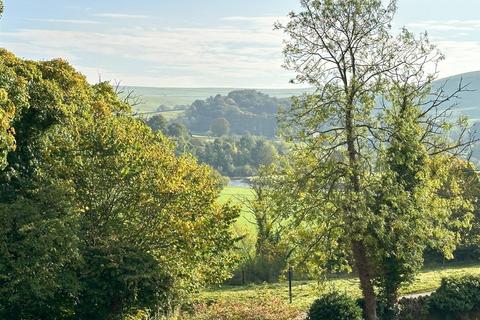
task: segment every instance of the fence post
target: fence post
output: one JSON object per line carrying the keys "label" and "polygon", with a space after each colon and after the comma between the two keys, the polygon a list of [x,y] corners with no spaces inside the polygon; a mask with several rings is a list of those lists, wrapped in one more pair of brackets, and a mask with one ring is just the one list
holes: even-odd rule
{"label": "fence post", "polygon": [[291,266],[289,266],[288,271],[288,278],[289,294],[289,302],[292,303],[292,270]]}

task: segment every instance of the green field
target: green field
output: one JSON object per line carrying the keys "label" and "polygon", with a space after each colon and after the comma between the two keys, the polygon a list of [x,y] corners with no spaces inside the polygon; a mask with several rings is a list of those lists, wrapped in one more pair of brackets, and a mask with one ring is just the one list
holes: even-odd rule
{"label": "green field", "polygon": [[[293,302],[299,308],[306,309],[321,292],[334,289],[337,291],[347,292],[353,296],[360,297],[359,283],[357,278],[349,276],[324,281],[320,283],[316,281],[294,281],[292,286]],[[288,302],[288,289],[286,281],[275,284],[236,286],[222,286],[205,291],[200,294],[200,300],[227,300],[232,301],[256,299],[260,296],[275,297],[280,297]],[[434,291],[439,285],[442,278],[449,276],[458,276],[470,274],[476,275],[480,275],[480,265],[450,265],[444,268],[440,267],[425,270],[420,273],[412,284],[402,289],[401,294],[406,295],[418,293],[424,293]]]}
{"label": "green field", "polygon": [[[302,309],[306,309],[320,293],[333,288],[338,291],[338,290],[347,292],[359,298],[360,294],[358,279],[351,276],[344,276],[342,277],[332,277],[323,282],[311,281],[294,281],[293,286],[293,293],[295,305]],[[287,284],[284,280],[282,283],[273,284],[238,286],[221,286],[202,292],[200,296],[200,300],[228,300],[232,301],[254,299],[263,296],[281,297],[286,300],[288,299],[288,291]],[[439,285],[442,278],[449,276],[459,276],[469,274],[480,275],[480,265],[472,265],[448,264],[444,267],[439,266],[427,268],[420,273],[412,284],[402,289],[401,294],[404,295],[429,292],[434,291]],[[241,206],[242,210],[240,217],[235,225],[235,231],[240,234],[244,232],[247,236],[246,242],[252,245],[255,238],[255,226],[250,222],[252,218],[244,203],[246,199],[252,199],[253,194],[251,189],[243,187],[236,187],[228,186],[222,192],[219,201],[223,203],[229,202]]]}
{"label": "green field", "polygon": [[243,200],[246,199],[250,199],[253,197],[253,193],[251,189],[246,187],[245,187],[228,186],[223,189],[220,197],[220,201],[223,203],[230,201],[235,204],[242,205],[243,205]]}
{"label": "green field", "polygon": [[219,199],[219,203],[224,203],[229,202],[234,205],[241,207],[241,211],[240,216],[237,221],[233,226],[234,230],[233,230],[236,235],[245,237],[242,241],[243,247],[247,250],[253,250],[255,240],[256,232],[256,228],[253,223],[253,218],[245,203],[247,201],[253,198],[254,194],[250,188],[242,187],[238,187],[228,186],[223,189]]}

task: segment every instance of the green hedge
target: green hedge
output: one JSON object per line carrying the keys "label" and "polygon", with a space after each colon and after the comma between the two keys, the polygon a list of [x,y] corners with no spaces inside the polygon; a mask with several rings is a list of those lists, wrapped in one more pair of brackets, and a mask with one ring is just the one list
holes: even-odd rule
{"label": "green hedge", "polygon": [[430,308],[432,311],[454,313],[466,313],[480,310],[480,277],[476,276],[465,276],[463,277],[451,277],[442,279],[441,285],[432,295],[429,300]]}

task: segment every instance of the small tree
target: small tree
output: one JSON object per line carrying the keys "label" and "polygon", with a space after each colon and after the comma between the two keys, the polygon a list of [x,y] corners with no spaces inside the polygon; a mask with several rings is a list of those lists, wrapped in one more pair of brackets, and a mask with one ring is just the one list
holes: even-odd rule
{"label": "small tree", "polygon": [[155,115],[147,119],[145,123],[155,132],[160,132],[165,134],[167,131],[168,122],[166,118],[164,116],[160,115]]}
{"label": "small tree", "polygon": [[254,225],[257,231],[255,245],[255,256],[251,259],[250,263],[257,280],[269,282],[276,281],[282,272],[286,269],[291,250],[290,244],[288,242],[287,230],[288,222],[285,218],[285,211],[289,211],[288,204],[292,203],[278,200],[279,195],[276,191],[276,186],[280,184],[283,177],[275,175],[276,165],[264,166],[260,171],[259,175],[253,178],[250,184],[253,191],[253,197],[250,199],[244,199],[244,204],[251,214],[254,219],[248,221]]}
{"label": "small tree", "polygon": [[224,118],[218,118],[214,120],[213,120],[211,124],[210,129],[214,136],[220,137],[226,135],[230,132],[230,123]]}

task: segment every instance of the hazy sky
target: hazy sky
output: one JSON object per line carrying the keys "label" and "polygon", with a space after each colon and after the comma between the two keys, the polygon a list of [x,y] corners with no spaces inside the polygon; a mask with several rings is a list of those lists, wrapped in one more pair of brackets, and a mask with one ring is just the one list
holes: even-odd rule
{"label": "hazy sky", "polygon": [[[175,87],[238,87],[277,88],[288,87],[288,80],[293,76],[282,68],[282,33],[272,30],[273,22],[283,17],[290,11],[299,7],[299,0],[4,0],[6,9],[3,18],[0,22],[0,45],[24,58],[38,59],[65,58],[88,77],[91,82],[96,82],[101,74],[102,80],[116,80],[128,85]],[[447,57],[440,67],[441,76],[447,76],[464,72],[480,70],[480,0],[399,0],[399,10],[395,22],[395,29],[405,26],[416,32],[429,31],[430,37],[440,47]]]}

